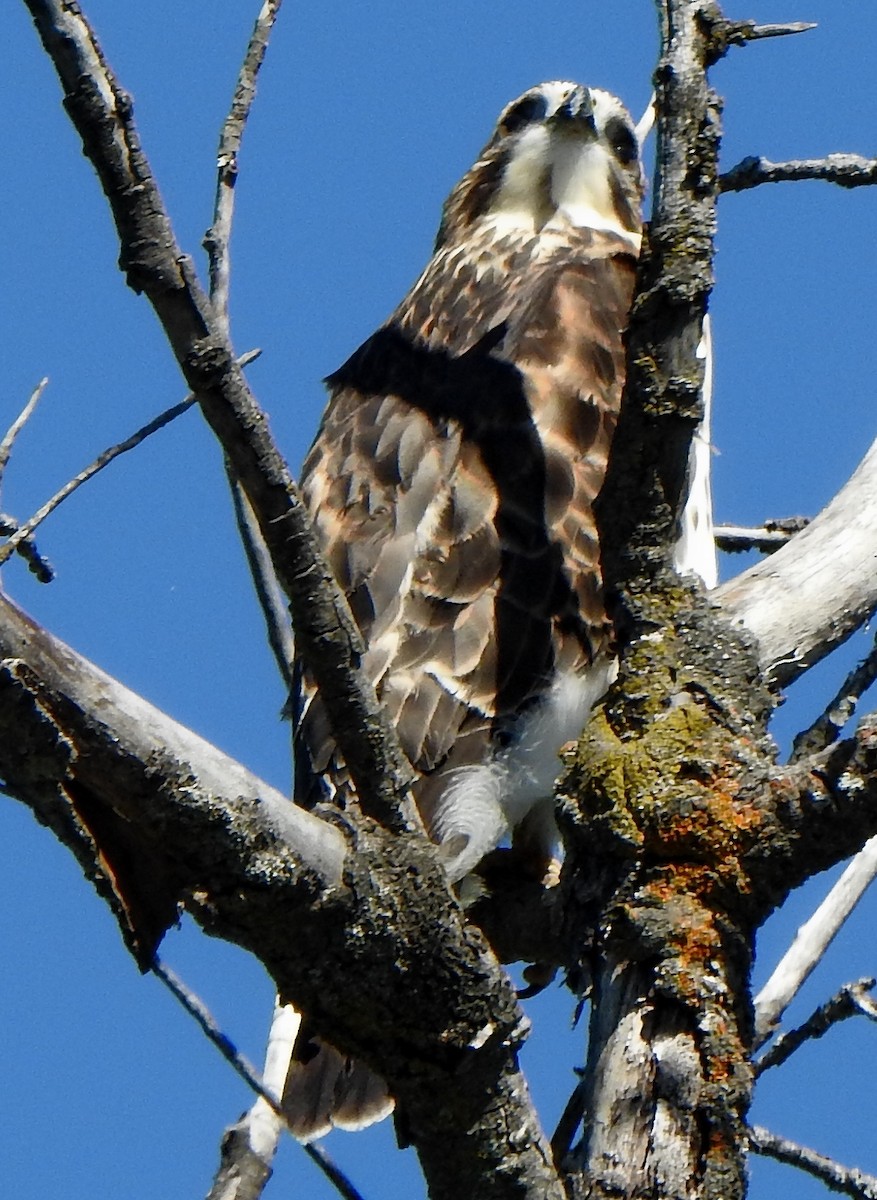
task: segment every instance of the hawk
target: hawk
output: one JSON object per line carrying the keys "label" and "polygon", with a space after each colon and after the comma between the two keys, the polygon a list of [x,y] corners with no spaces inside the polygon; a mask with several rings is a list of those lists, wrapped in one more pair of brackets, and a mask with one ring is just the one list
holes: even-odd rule
{"label": "hawk", "polygon": [[[642,169],[635,126],[620,100],[602,90],[554,80],[530,89],[503,109],[490,140],[445,203],[432,259],[395,312],[328,380],[330,400],[303,470],[302,487],[326,557],[347,597],[367,647],[364,663],[417,777],[413,794],[452,883],[460,881],[510,833],[545,865],[557,852],[552,797],[561,746],[578,735],[614,672],[612,637],[601,592],[600,547],[592,508],[604,476],[624,381],[624,340],[641,238]],[[286,1092],[305,1137],[318,1136],[331,1122],[355,1127],[387,1112],[390,1102],[364,1071],[336,1057],[333,1077],[325,1044],[305,1037]],[[351,790],[318,694],[301,666],[294,712],[296,747],[296,799],[300,804],[343,803]],[[299,1105],[289,1095],[309,1089]]]}

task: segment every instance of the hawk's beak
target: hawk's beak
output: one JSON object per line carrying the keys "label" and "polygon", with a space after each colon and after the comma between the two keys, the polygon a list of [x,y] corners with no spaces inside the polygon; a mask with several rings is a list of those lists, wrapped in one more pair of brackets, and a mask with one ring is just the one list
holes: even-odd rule
{"label": "hawk's beak", "polygon": [[549,123],[566,125],[571,124],[587,130],[596,135],[592,98],[589,89],[582,87],[576,87],[563,102],[549,119]]}

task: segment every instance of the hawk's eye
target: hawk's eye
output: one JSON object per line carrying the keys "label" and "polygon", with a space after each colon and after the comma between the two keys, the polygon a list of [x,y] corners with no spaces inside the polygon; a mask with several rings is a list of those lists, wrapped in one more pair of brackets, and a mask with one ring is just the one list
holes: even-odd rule
{"label": "hawk's eye", "polygon": [[524,97],[512,106],[504,115],[499,125],[499,129],[502,134],[507,135],[517,131],[532,122],[544,118],[547,107],[545,97],[538,95],[530,95]]}
{"label": "hawk's eye", "polygon": [[638,156],[638,146],[634,132],[626,122],[619,117],[613,117],[607,123],[605,129],[605,136],[616,157],[622,164],[627,165],[635,161]]}

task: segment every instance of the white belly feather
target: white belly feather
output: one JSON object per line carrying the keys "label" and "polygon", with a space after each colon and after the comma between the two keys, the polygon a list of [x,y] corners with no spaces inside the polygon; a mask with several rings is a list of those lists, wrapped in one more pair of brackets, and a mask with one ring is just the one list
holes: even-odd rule
{"label": "white belly feather", "polygon": [[563,746],[580,735],[593,708],[617,674],[616,660],[604,659],[580,675],[560,675],[547,694],[522,717],[513,742],[495,752],[490,763],[450,771],[430,832],[440,844],[445,866],[454,883],[464,876],[540,803],[546,802],[546,819],[540,826],[546,854],[556,853],[558,838],[550,803],[560,767],[559,754]]}

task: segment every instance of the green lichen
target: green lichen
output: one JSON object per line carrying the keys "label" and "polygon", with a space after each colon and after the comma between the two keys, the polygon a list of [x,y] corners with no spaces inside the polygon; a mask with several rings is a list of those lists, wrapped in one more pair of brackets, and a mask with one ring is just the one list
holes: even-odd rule
{"label": "green lichen", "polygon": [[[591,721],[569,762],[562,789],[584,853],[597,866],[611,856],[616,862],[638,860],[647,870],[650,864],[679,863],[685,884],[700,896],[716,898],[720,892],[748,893],[751,886],[742,865],[744,855],[759,835],[764,813],[753,805],[747,781],[749,766],[759,758],[761,733],[758,718],[738,711],[719,689],[715,665],[730,658],[736,667],[742,658],[713,633],[709,639],[701,635],[698,608],[689,588],[668,573],[654,592],[629,598],[641,635],[626,648],[620,677]],[[695,879],[689,875],[694,866],[708,868]]]}

